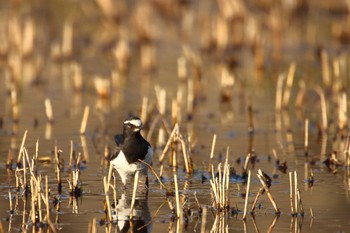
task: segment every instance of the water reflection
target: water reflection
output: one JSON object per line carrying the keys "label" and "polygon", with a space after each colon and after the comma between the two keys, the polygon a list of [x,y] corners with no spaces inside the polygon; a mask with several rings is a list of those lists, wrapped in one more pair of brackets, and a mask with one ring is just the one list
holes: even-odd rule
{"label": "water reflection", "polygon": [[114,223],[115,221],[116,232],[151,232],[153,227],[151,219],[151,214],[148,205],[148,201],[146,197],[143,197],[135,200],[135,204],[132,213],[132,220],[130,220],[131,206],[131,198],[126,196],[124,193],[118,201],[116,208],[112,209],[112,218]]}

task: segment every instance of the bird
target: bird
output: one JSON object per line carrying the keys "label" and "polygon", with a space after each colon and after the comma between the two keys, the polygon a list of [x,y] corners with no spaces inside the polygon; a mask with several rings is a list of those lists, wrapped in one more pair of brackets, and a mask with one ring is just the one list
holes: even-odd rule
{"label": "bird", "polygon": [[[114,138],[116,145],[115,150],[112,154],[110,158],[110,162],[114,169],[116,169],[120,176],[122,181],[124,190],[126,189],[126,185],[128,180],[135,175],[136,171],[140,171],[140,177],[145,177],[145,185],[147,189],[149,188],[148,177],[148,165],[146,164],[152,165],[153,151],[152,147],[148,141],[144,139],[141,133],[142,125],[142,121],[137,117],[133,116],[126,119],[123,123],[123,134],[117,134]],[[142,161],[146,162],[147,164],[140,162]]]}

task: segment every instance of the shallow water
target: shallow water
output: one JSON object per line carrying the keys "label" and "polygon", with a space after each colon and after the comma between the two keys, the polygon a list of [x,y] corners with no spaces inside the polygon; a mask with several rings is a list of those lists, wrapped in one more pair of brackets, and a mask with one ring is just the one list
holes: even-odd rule
{"label": "shallow water", "polygon": [[[116,62],[111,52],[118,38],[119,26],[107,20],[93,1],[80,2],[72,1],[41,1],[0,3],[1,15],[1,30],[5,31],[9,16],[18,15],[21,23],[33,16],[36,26],[35,53],[22,61],[22,74],[17,85],[18,123],[13,120],[13,107],[9,93],[9,59],[2,58],[0,72],[0,116],[2,124],[0,130],[0,207],[1,230],[13,232],[29,231],[33,227],[28,219],[29,207],[24,211],[24,199],[18,198],[18,207],[14,213],[10,213],[8,194],[16,195],[15,172],[5,167],[9,149],[16,161],[24,131],[29,131],[25,145],[30,156],[35,155],[35,143],[39,140],[39,158],[49,156],[52,162],[48,164],[39,164],[38,173],[49,178],[50,196],[50,218],[59,232],[87,232],[89,223],[96,219],[98,232],[106,232],[106,225],[99,221],[104,219],[103,209],[105,200],[102,177],[107,175],[108,167],[104,157],[105,146],[114,147],[113,136],[121,131],[122,122],[131,113],[139,116],[143,97],[148,96],[150,103],[156,110],[152,112],[143,132],[145,136],[158,115],[155,85],[161,86],[167,91],[165,120],[171,123],[171,100],[175,98],[179,89],[184,90],[181,102],[181,133],[190,138],[194,145],[191,152],[195,173],[187,178],[180,155],[178,172],[181,197],[187,198],[192,210],[191,216],[185,222],[172,221],[172,214],[166,202],[165,191],[161,190],[154,175],[150,173],[150,189],[147,201],[141,201],[134,213],[146,222],[134,224],[138,227],[153,219],[146,228],[154,232],[177,231],[216,231],[227,229],[231,232],[266,232],[272,228],[272,232],[344,232],[350,231],[349,170],[340,165],[334,175],[322,162],[330,152],[337,151],[341,161],[346,139],[341,139],[336,129],[337,109],[332,93],[327,93],[327,102],[330,126],[327,134],[320,135],[318,127],[321,123],[321,113],[319,99],[313,88],[322,84],[321,67],[318,56],[319,48],[324,47],[333,59],[338,58],[345,62],[341,68],[342,87],[348,91],[348,67],[347,44],[339,42],[332,33],[337,23],[341,23],[347,16],[341,3],[318,4],[310,0],[308,12],[281,20],[284,28],[281,37],[283,43],[280,50],[268,26],[262,26],[264,57],[264,69],[257,69],[249,42],[237,40],[235,45],[223,52],[218,49],[201,52],[199,39],[204,20],[213,20],[218,14],[217,5],[208,1],[194,1],[178,11],[182,12],[152,9],[152,22],[155,29],[156,66],[154,70],[146,72],[140,68],[140,43],[136,38],[137,32],[132,20],[139,2],[128,2],[123,16],[125,20],[121,23],[130,38],[131,57],[128,72],[119,79],[109,98],[100,98],[96,92],[93,83],[94,76],[100,75],[107,79],[116,68]],[[230,183],[230,206],[238,209],[238,213],[228,214],[215,223],[215,216],[210,209],[212,203],[209,179],[202,181],[202,175],[209,177],[207,170],[213,134],[217,135],[214,160],[214,166],[224,160],[227,147],[229,147],[229,163],[240,175],[246,154],[253,150],[257,156],[256,164],[249,164],[252,175],[248,206],[252,205],[255,196],[261,186],[256,175],[258,168],[273,177],[271,191],[281,213],[274,223],[274,210],[266,195],[260,197],[254,219],[249,214],[246,222],[242,221],[244,201],[240,194],[246,190],[246,184],[239,179],[231,178]],[[188,119],[186,109],[187,83],[179,81],[177,75],[177,58],[183,54],[182,45],[189,46],[201,59],[201,79],[192,117]],[[275,110],[275,98],[277,78],[280,73],[288,71],[288,65],[296,61],[296,72],[290,108],[278,114]],[[63,23],[66,18],[74,22],[73,52],[70,58],[58,61],[49,56],[52,43],[61,41]],[[71,178],[71,170],[68,165],[71,140],[76,153],[80,152],[85,162],[81,169],[82,195],[76,199],[70,196],[67,180]],[[290,212],[288,172],[297,171],[304,210],[304,217],[292,218]],[[220,83],[221,67],[227,65],[229,59],[239,62],[230,69],[235,75],[235,86],[231,89],[232,99],[224,103],[220,101]],[[62,150],[61,157],[64,161],[62,194],[58,211],[51,200],[58,194],[57,190],[53,149],[55,144]],[[83,92],[74,92],[70,68],[73,61],[82,64],[84,87]],[[248,1],[247,6],[254,19],[262,20],[268,13],[268,8],[263,1]],[[149,140],[156,150],[153,165],[159,175],[160,167],[158,160],[161,150],[157,143],[159,131],[162,126],[159,122]],[[299,80],[305,80],[307,91],[302,110],[298,110],[295,106]],[[81,136],[79,131],[85,105],[91,106],[86,134]],[[309,132],[309,156],[304,156],[304,121],[307,117],[310,121]],[[272,153],[274,148],[282,161],[286,161],[288,167],[286,175],[277,169]],[[52,124],[47,121],[44,102],[47,97],[52,101],[54,120]],[[173,186],[172,169],[166,161],[163,175],[166,185]],[[119,214],[128,213],[130,192],[129,188],[126,199],[121,199]],[[193,193],[197,195],[200,205],[209,209],[205,219],[198,213]],[[43,69],[36,75],[32,75],[35,56],[43,60]],[[309,187],[306,181],[305,166],[313,170],[315,179],[313,186]],[[247,108],[250,104],[253,110],[254,133],[248,133],[249,120]],[[181,19],[194,17],[194,24],[188,29],[181,28]],[[118,223],[112,226],[112,230],[129,223],[118,215]],[[188,61],[188,71],[190,78],[196,75]],[[122,198],[122,191],[118,182],[117,199]],[[15,49],[10,49],[8,54],[16,53]],[[281,128],[277,127],[281,118]]]}

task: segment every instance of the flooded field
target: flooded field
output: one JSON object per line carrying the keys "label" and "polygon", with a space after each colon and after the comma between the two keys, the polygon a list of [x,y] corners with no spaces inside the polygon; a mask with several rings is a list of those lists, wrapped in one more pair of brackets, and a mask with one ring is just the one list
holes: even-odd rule
{"label": "flooded field", "polygon": [[[348,117],[350,72],[349,55],[349,3],[338,1],[295,0],[283,1],[250,0],[184,1],[167,0],[137,1],[90,0],[86,1],[35,0],[22,1],[0,1],[0,152],[0,232],[246,232],[350,232],[350,185],[349,128]],[[122,132],[123,122],[130,115],[139,116],[143,122],[142,134],[154,148],[153,171],[149,170],[149,190],[147,194],[138,192],[132,211],[133,181],[124,192],[119,176],[114,170],[110,177],[108,158],[115,148],[114,136]]]}

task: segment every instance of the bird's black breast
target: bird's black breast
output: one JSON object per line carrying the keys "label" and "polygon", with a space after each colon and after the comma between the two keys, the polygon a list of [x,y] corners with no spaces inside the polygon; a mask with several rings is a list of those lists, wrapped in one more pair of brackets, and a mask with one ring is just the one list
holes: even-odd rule
{"label": "bird's black breast", "polygon": [[147,155],[150,145],[141,135],[133,137],[127,138],[123,141],[121,148],[125,156],[128,163],[134,163],[138,161],[140,158],[140,160],[144,160],[146,155]]}

